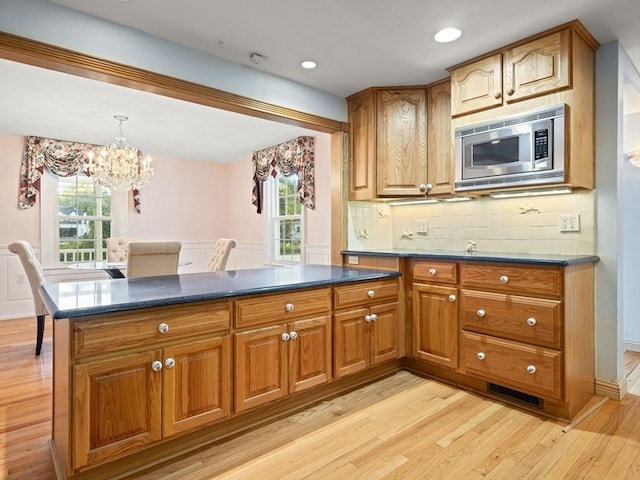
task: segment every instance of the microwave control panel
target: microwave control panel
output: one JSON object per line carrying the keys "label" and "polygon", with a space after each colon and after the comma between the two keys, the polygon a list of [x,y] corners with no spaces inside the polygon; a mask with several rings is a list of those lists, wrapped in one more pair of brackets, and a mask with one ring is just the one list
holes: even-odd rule
{"label": "microwave control panel", "polygon": [[535,130],[534,134],[535,138],[534,149],[535,160],[540,160],[548,158],[549,154],[548,150],[549,142],[549,131],[550,130],[546,129]]}

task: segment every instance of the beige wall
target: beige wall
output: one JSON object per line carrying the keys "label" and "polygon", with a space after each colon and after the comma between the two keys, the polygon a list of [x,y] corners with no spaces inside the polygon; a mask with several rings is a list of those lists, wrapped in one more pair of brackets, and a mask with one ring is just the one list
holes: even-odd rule
{"label": "beige wall", "polygon": [[[478,252],[528,253],[539,254],[592,254],[596,253],[595,240],[595,190],[561,195],[506,199],[480,198],[466,202],[395,206],[389,206],[381,203],[353,202],[349,203],[349,229],[348,236],[350,249],[393,248],[411,250],[445,250],[464,251],[469,239],[475,241]],[[580,219],[580,232],[559,232],[559,215],[579,213]],[[427,221],[427,235],[417,234],[418,220]],[[403,232],[413,232],[412,238],[402,238]],[[365,229],[367,238],[362,234]]]}

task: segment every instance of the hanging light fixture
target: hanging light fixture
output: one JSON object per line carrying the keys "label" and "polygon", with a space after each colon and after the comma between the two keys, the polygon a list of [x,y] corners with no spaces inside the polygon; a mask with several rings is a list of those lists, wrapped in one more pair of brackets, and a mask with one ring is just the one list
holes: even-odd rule
{"label": "hanging light fixture", "polygon": [[119,123],[119,134],[115,142],[104,145],[94,162],[94,151],[89,152],[89,162],[85,164],[85,170],[93,179],[95,184],[103,186],[113,190],[125,190],[140,189],[148,185],[153,172],[150,155],[143,159],[141,153],[137,148],[126,143],[127,139],[124,137],[122,125],[124,121],[128,120],[128,116],[120,115],[113,116]]}

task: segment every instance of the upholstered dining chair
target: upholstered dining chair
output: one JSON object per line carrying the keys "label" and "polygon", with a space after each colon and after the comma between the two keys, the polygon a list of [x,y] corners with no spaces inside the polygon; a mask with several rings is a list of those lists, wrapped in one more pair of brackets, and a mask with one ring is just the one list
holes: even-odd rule
{"label": "upholstered dining chair", "polygon": [[127,258],[128,246],[131,241],[137,241],[141,240],[140,238],[130,237],[111,237],[106,239],[107,257],[107,262],[113,263],[126,262]]}
{"label": "upholstered dining chair", "polygon": [[39,293],[39,287],[46,283],[42,267],[36,256],[34,251],[30,244],[26,241],[21,240],[8,244],[9,251],[18,255],[28,279],[31,289],[35,307],[35,313],[37,320],[37,335],[35,355],[40,356],[43,339],[45,324],[45,317],[48,313],[44,303]]}
{"label": "upholstered dining chair", "polygon": [[208,268],[209,272],[220,272],[225,270],[226,266],[231,250],[237,246],[237,241],[233,239],[219,238],[214,245],[214,247],[209,259]]}
{"label": "upholstered dining chair", "polygon": [[128,246],[127,267],[126,277],[130,278],[177,274],[179,256],[181,249],[181,243],[178,241],[131,241]]}

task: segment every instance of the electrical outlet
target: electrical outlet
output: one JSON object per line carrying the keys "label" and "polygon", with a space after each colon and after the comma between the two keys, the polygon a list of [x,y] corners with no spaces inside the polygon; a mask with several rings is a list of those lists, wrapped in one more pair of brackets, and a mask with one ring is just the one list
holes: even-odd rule
{"label": "electrical outlet", "polygon": [[428,224],[426,220],[420,219],[421,220],[417,220],[416,231],[416,233],[422,235],[426,235],[428,230]]}
{"label": "electrical outlet", "polygon": [[25,276],[26,275],[18,273],[20,274],[17,274],[16,282],[19,284],[21,284],[25,283]]}
{"label": "electrical outlet", "polygon": [[567,214],[565,215],[560,215],[559,218],[560,232],[580,232],[580,223],[579,214]]}

